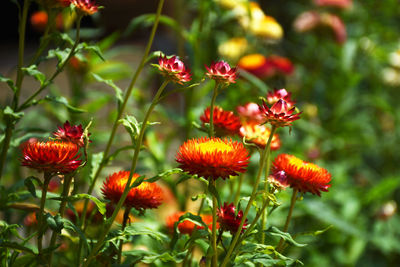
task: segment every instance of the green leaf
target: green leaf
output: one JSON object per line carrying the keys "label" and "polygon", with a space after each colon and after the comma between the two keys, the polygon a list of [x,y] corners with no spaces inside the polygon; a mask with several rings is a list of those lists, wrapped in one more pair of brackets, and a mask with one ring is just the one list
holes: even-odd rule
{"label": "green leaf", "polygon": [[86,248],[89,248],[89,245],[86,237],[84,233],[82,232],[80,228],[76,226],[70,221],[64,218],[62,220],[63,225],[64,224],[64,229],[70,230],[77,233],[84,242],[83,243],[85,244]]}
{"label": "green leaf", "polygon": [[91,171],[89,177],[91,182],[93,182],[94,177],[96,174],[99,168],[103,158],[103,152],[99,152],[99,153],[92,154],[91,163]]}
{"label": "green leaf", "polygon": [[240,71],[240,75],[246,79],[248,81],[254,86],[260,90],[260,93],[267,93],[270,89],[262,80],[252,74],[241,69]]}
{"label": "green leaf", "polygon": [[3,111],[4,116],[9,116],[13,118],[14,120],[18,120],[24,116],[24,112],[14,112],[14,111],[11,107],[7,106]]}
{"label": "green leaf", "polygon": [[3,248],[10,248],[20,252],[24,252],[32,254],[37,254],[37,251],[35,251],[32,249],[14,242],[5,241],[0,239],[0,247]]}
{"label": "green leaf", "polygon": [[271,235],[279,237],[283,239],[289,243],[293,245],[299,247],[303,247],[308,245],[306,244],[302,244],[295,241],[289,233],[280,231],[279,229],[273,226],[266,230],[265,231],[266,233]]}
{"label": "green leaf", "polygon": [[163,262],[173,262],[178,263],[182,262],[185,257],[187,253],[187,251],[183,251],[185,252],[176,253],[172,252],[173,253],[167,252],[163,253],[163,254],[151,256],[145,256],[142,261],[144,263],[149,264],[154,262],[157,260],[159,260]]}
{"label": "green leaf", "polygon": [[178,184],[190,179],[191,178],[194,176],[188,174],[184,173],[184,174],[180,176],[180,177],[176,182],[175,184],[178,185]]}
{"label": "green leaf", "polygon": [[127,226],[123,232],[121,234],[122,236],[126,235],[131,236],[147,236],[157,241],[164,242],[168,240],[168,236],[160,232],[156,231],[141,224],[142,225],[133,225]]}
{"label": "green leaf", "polygon": [[140,130],[140,125],[136,119],[135,117],[127,115],[124,119],[119,120],[119,123],[123,123],[122,124],[128,132],[129,133],[133,144],[136,144],[136,140],[139,134]]}
{"label": "green leaf", "polygon": [[335,226],[331,225],[329,225],[329,226],[321,230],[311,231],[303,232],[295,234],[294,237],[301,236],[316,236],[324,233]]}
{"label": "green leaf", "polygon": [[24,180],[24,184],[27,189],[31,194],[34,198],[37,198],[36,191],[33,181],[33,180],[37,180],[38,178],[31,176],[29,177],[28,177]]}
{"label": "green leaf", "polygon": [[137,187],[144,181],[145,177],[146,176],[141,176],[137,178],[136,179],[133,183],[132,183],[130,187],[131,189]]}
{"label": "green leaf", "polygon": [[58,48],[50,50],[49,49],[47,59],[55,58],[59,59],[58,60],[57,68],[59,68],[64,61],[68,58],[71,48],[67,48],[63,50],[61,50]]}
{"label": "green leaf", "polygon": [[117,98],[118,104],[118,106],[119,108],[123,101],[123,94],[121,89],[110,79],[104,79],[100,76],[94,73],[92,73],[93,78],[97,81],[100,82],[104,83],[108,85],[114,89],[115,91],[115,97]]}
{"label": "green leaf", "polygon": [[105,214],[106,210],[106,204],[101,201],[95,197],[94,196],[82,193],[83,194],[77,194],[69,197],[67,198],[72,200],[79,199],[89,199],[93,201],[97,207],[98,211],[103,215]]}
{"label": "green leaf", "polygon": [[157,175],[152,177],[145,180],[146,182],[150,182],[151,183],[157,181],[157,180],[165,178],[174,174],[179,174],[183,173],[183,170],[179,168],[174,168],[170,170],[168,170],[166,171]]}
{"label": "green leaf", "polygon": [[24,71],[23,72],[29,75],[34,77],[39,82],[42,87],[46,81],[46,77],[43,73],[38,70],[36,65],[31,65],[31,66],[24,68],[20,68]]}
{"label": "green leaf", "polygon": [[67,99],[64,97],[61,96],[59,97],[47,95],[42,101],[48,101],[53,102],[55,103],[64,105],[68,110],[74,113],[84,113],[88,111],[81,109],[74,107],[69,104]]}
{"label": "green leaf", "polygon": [[79,45],[82,45],[82,48],[91,52],[95,53],[98,57],[104,61],[105,61],[104,57],[99,47],[95,45],[87,45],[86,43],[82,43]]}
{"label": "green leaf", "polygon": [[14,84],[13,80],[9,79],[11,78],[4,77],[1,73],[0,75],[0,82],[4,82],[8,84],[8,86],[14,91],[12,92],[16,92],[17,90],[17,88]]}
{"label": "green leaf", "polygon": [[61,233],[61,231],[64,227],[61,216],[58,213],[57,215],[53,217],[50,213],[47,213],[45,216],[47,224],[49,227],[49,228],[58,233]]}

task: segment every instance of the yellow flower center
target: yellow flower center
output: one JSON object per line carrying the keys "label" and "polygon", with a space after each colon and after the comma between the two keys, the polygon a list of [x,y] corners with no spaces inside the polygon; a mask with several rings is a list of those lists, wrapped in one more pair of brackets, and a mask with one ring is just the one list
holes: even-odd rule
{"label": "yellow flower center", "polygon": [[321,168],[313,163],[305,162],[302,160],[295,157],[290,157],[289,162],[292,165],[296,166],[298,168],[306,168],[310,169],[314,171],[318,171],[322,169]]}
{"label": "yellow flower center", "polygon": [[199,149],[201,153],[206,154],[204,153],[223,152],[228,152],[233,150],[233,148],[227,144],[224,144],[226,143],[211,140],[211,141],[206,142],[197,144],[197,148]]}

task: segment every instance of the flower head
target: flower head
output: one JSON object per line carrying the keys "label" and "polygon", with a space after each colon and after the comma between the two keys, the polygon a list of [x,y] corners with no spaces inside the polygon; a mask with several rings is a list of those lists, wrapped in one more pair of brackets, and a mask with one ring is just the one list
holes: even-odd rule
{"label": "flower head", "polygon": [[[132,207],[138,210],[156,208],[162,204],[163,196],[163,191],[156,183],[142,182],[139,186],[135,187],[130,190],[126,199],[125,200],[124,205],[128,207]],[[116,172],[111,175],[104,181],[102,189],[101,188],[104,197],[114,203],[118,203],[123,193],[129,177],[130,173],[129,171],[119,171],[121,172]],[[135,173],[133,174],[132,183],[139,177],[139,174]]]}
{"label": "flower head", "polygon": [[98,11],[99,7],[98,4],[97,6],[93,0],[69,0],[71,4],[73,4],[81,14],[86,15],[92,15]]}
{"label": "flower head", "polygon": [[293,114],[294,110],[295,112],[295,107],[289,107],[289,106],[285,100],[281,99],[280,99],[270,108],[268,107],[264,101],[263,104],[260,108],[263,113],[264,113],[264,117],[265,123],[269,123],[273,126],[277,127],[292,126],[291,122],[300,119],[299,114],[300,116],[301,112],[299,113]]}
{"label": "flower head", "polygon": [[159,65],[155,64],[154,66],[156,66],[164,77],[172,82],[182,84],[191,80],[191,77],[190,70],[185,67],[184,63],[175,56],[168,58],[165,56],[160,55],[159,59],[158,60]]}
{"label": "flower head", "polygon": [[43,32],[45,29],[48,22],[48,16],[47,12],[43,11],[37,11],[32,14],[30,20],[32,26],[35,30],[39,32]]}
{"label": "flower head", "polygon": [[206,76],[211,79],[214,79],[217,83],[221,83],[227,85],[231,83],[235,83],[236,77],[237,77],[236,68],[231,68],[230,65],[226,62],[222,60],[215,63],[213,61],[212,63],[209,67],[205,66],[207,70]]}
{"label": "flower head", "polygon": [[[237,117],[233,112],[224,110],[220,107],[216,106],[214,107],[213,116],[213,122],[217,136],[233,135],[237,134],[241,125],[239,117]],[[200,119],[203,123],[203,124],[211,122],[210,121],[210,107],[208,107],[201,116]]]}
{"label": "flower head", "polygon": [[270,55],[272,56],[266,57],[261,54],[250,54],[241,58],[238,63],[238,67],[251,73],[256,76],[260,78],[266,78],[271,77],[278,74],[289,75],[293,72],[294,68],[293,65],[289,59],[275,55]]}
{"label": "flower head", "polygon": [[237,111],[242,121],[260,123],[264,122],[264,117],[262,112],[258,104],[250,102],[242,106],[237,106]]}
{"label": "flower head", "polygon": [[[224,231],[230,231],[231,235],[235,234],[238,230],[243,216],[243,212],[241,209],[236,215],[236,208],[232,202],[228,205],[229,204],[225,203],[222,207],[218,209],[217,214],[218,218],[217,219],[220,225],[220,228]],[[242,227],[241,232],[242,232],[246,229],[247,225],[247,220],[246,218],[245,222]]]}
{"label": "flower head", "polygon": [[58,126],[58,130],[53,133],[53,134],[56,138],[56,139],[69,142],[74,143],[81,147],[84,146],[84,132],[82,126],[83,125],[75,125],[71,126],[71,125],[67,120],[62,127]]}
{"label": "flower head", "polygon": [[[264,125],[260,125],[257,123],[251,122],[249,123],[244,123],[240,129],[240,134],[241,136],[246,138],[246,141],[250,142],[255,144],[261,148],[265,147],[268,141],[271,131],[269,128]],[[281,147],[281,142],[278,135],[274,134],[271,141],[271,150],[277,150]]]}
{"label": "flower head", "polygon": [[[204,229],[204,227],[196,225],[196,224],[188,220],[185,220],[178,224],[178,226],[179,232],[183,234],[187,234],[191,235],[195,228],[199,229]],[[185,214],[185,212],[177,212],[167,217],[166,221],[166,225],[167,229],[171,232],[174,232],[174,229],[175,223],[179,221],[179,218]],[[212,216],[210,215],[201,215],[201,217],[203,221],[209,228],[210,230],[212,227]]]}
{"label": "flower head", "polygon": [[296,189],[301,192],[309,192],[316,195],[320,196],[322,190],[327,192],[329,187],[332,186],[328,183],[331,181],[331,174],[327,170],[316,165],[312,163],[306,162],[292,155],[284,154],[279,154],[275,159],[273,163],[272,174],[274,178],[287,184],[291,187]]}
{"label": "flower head", "polygon": [[223,58],[227,58],[233,61],[236,61],[239,57],[243,55],[247,49],[249,45],[247,39],[239,37],[237,38],[233,38],[226,41],[219,45],[218,50],[219,53]]}
{"label": "flower head", "polygon": [[78,154],[79,148],[76,144],[69,142],[56,142],[52,141],[44,142],[40,142],[36,140],[30,140],[20,145],[23,154],[22,165],[43,172],[55,174],[57,173],[64,174],[72,172],[80,166],[82,160],[79,160],[80,154]]}
{"label": "flower head", "polygon": [[274,67],[275,73],[285,75],[290,75],[293,73],[294,69],[293,63],[288,58],[276,55],[272,55],[268,57],[267,60],[271,66],[272,65]]}
{"label": "flower head", "polygon": [[352,5],[352,0],[313,0],[314,4],[318,6],[328,6],[340,8],[345,9],[350,8]]}
{"label": "flower head", "polygon": [[180,168],[192,175],[196,174],[205,178],[211,178],[215,180],[220,177],[224,179],[228,178],[230,175],[235,176],[246,171],[247,166],[249,162],[249,158],[248,153],[242,143],[226,139],[202,137],[204,138],[192,139],[187,141],[180,147],[175,160],[180,164]]}
{"label": "flower head", "polygon": [[291,93],[287,92],[286,89],[282,88],[284,89],[274,89],[274,91],[272,92],[268,92],[267,97],[267,101],[269,105],[272,105],[276,103],[279,99],[283,99],[287,104],[289,109],[290,108],[295,105],[295,101],[291,99]]}

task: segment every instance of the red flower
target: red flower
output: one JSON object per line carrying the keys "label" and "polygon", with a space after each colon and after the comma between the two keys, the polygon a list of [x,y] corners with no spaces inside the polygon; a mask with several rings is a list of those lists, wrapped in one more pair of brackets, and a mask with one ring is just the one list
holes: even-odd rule
{"label": "red flower", "polygon": [[43,32],[45,29],[48,22],[48,16],[47,12],[43,11],[37,11],[32,14],[30,20],[32,27],[39,32]]}
{"label": "red flower", "polygon": [[[184,234],[188,234],[191,235],[195,228],[196,226],[198,230],[203,229],[205,228],[196,224],[188,220],[185,220],[177,225],[180,233]],[[166,226],[168,230],[173,234],[174,230],[175,223],[179,221],[179,218],[185,214],[185,212],[177,212],[167,217],[166,222]],[[203,222],[210,228],[208,229],[212,229],[212,216],[210,215],[201,215]]]}
{"label": "red flower", "polygon": [[272,55],[267,58],[268,63],[273,66],[275,71],[284,75],[289,75],[293,73],[294,69],[294,67],[292,63],[288,58],[279,56],[277,55]]}
{"label": "red flower", "polygon": [[[217,212],[217,216],[218,216],[217,220],[220,224],[220,228],[224,231],[229,231],[232,235],[236,233],[238,231],[243,215],[243,211],[241,210],[236,214],[236,208],[233,203],[227,205],[227,203],[224,203],[223,207],[219,208]],[[241,232],[242,232],[246,229],[247,225],[247,220],[246,218],[245,222],[242,227]]]}
{"label": "red flower", "polygon": [[244,70],[260,78],[271,77],[274,73],[274,66],[268,62],[267,58],[264,55],[260,54],[251,54],[243,57],[239,60],[238,65],[239,68]]}
{"label": "red flower", "polygon": [[[246,138],[246,141],[250,142],[255,144],[261,148],[265,148],[266,145],[270,135],[271,131],[269,128],[264,125],[259,125],[258,123],[250,122],[248,123],[244,123],[242,127],[240,129],[240,134],[241,136]],[[271,141],[271,150],[277,150],[281,147],[281,142],[278,135],[276,134],[275,133]]]}
{"label": "red flower", "polygon": [[264,117],[262,112],[258,104],[254,103],[248,103],[243,106],[239,106],[237,107],[237,111],[239,115],[242,120],[243,121],[260,123],[264,122]]}
{"label": "red flower", "polygon": [[299,113],[294,114],[292,113],[296,110],[294,106],[290,108],[289,107],[285,100],[281,99],[279,99],[270,109],[263,101],[263,106],[260,106],[260,108],[264,114],[264,117],[265,123],[269,123],[274,126],[277,127],[292,126],[291,122],[300,119],[299,114],[300,116],[301,112]]}
{"label": "red flower", "polygon": [[276,90],[275,88],[273,92],[268,92],[267,96],[267,100],[268,104],[272,105],[276,103],[279,99],[283,99],[287,104],[289,109],[290,108],[295,105],[295,101],[291,99],[291,93],[287,92],[286,89],[283,88],[283,89]]}
{"label": "red flower", "polygon": [[68,142],[56,142],[52,141],[44,142],[40,142],[36,140],[32,141],[30,140],[20,145],[23,155],[22,165],[31,168],[35,169],[41,172],[56,174],[56,173],[63,174],[72,172],[78,168],[81,164],[81,160],[79,160],[80,154],[78,154],[79,148],[76,144]]}
{"label": "red flower", "polygon": [[350,8],[352,5],[352,0],[314,0],[314,4],[318,6],[329,6],[336,7],[344,9]]}
{"label": "red flower", "polygon": [[82,125],[77,125],[71,126],[69,122],[67,120],[62,127],[58,126],[58,130],[55,132],[53,132],[53,135],[59,140],[66,141],[77,144],[77,145],[81,147],[84,146],[84,138]]}
{"label": "red flower", "polygon": [[[90,0],[69,0],[71,4],[72,4],[84,15],[91,15],[97,12],[99,7],[100,6],[96,5],[94,1]],[[65,0],[64,2],[66,2]]]}
{"label": "red flower", "polygon": [[291,186],[289,187],[295,188],[301,192],[309,192],[316,195],[320,196],[322,190],[327,192],[329,187],[332,185],[328,184],[331,180],[331,174],[327,170],[316,165],[312,163],[306,162],[292,155],[284,154],[279,154],[275,159],[273,163],[272,174],[274,178],[287,184]]}
{"label": "red flower", "polygon": [[164,57],[160,55],[159,59],[158,60],[159,64],[154,64],[159,70],[164,77],[172,82],[182,84],[191,80],[191,77],[190,70],[185,68],[185,67],[184,63],[175,56],[168,58],[165,55]]}
{"label": "red flower", "polygon": [[[213,122],[217,136],[233,135],[237,134],[241,125],[239,118],[232,112],[223,110],[221,107],[216,106],[214,107],[213,118]],[[210,107],[208,107],[201,116],[200,119],[203,123],[203,124],[211,122],[210,121]]]}
{"label": "red flower", "polygon": [[[128,207],[132,207],[138,210],[143,209],[147,209],[156,208],[162,204],[163,196],[163,191],[156,183],[142,182],[139,186],[135,187],[130,190],[126,199],[125,200],[124,205]],[[112,174],[104,181],[102,189],[101,188],[104,197],[114,203],[118,203],[122,195],[129,177],[130,171],[121,171]],[[133,174],[132,183],[139,177],[139,174],[135,173]]]}
{"label": "red flower", "polygon": [[235,68],[231,68],[229,64],[223,60],[215,63],[213,61],[210,67],[206,66],[205,66],[207,70],[206,76],[211,79],[213,79],[218,83],[222,83],[226,85],[228,85],[231,83],[235,83],[236,77],[236,73],[237,69]]}
{"label": "red flower", "polygon": [[228,178],[230,175],[235,176],[246,171],[247,166],[249,162],[249,158],[248,153],[242,143],[226,139],[222,140],[219,138],[210,138],[205,137],[198,139],[192,139],[187,141],[180,147],[175,160],[180,164],[180,168],[192,175],[196,174],[205,178],[211,178],[215,180],[220,177],[224,179]]}

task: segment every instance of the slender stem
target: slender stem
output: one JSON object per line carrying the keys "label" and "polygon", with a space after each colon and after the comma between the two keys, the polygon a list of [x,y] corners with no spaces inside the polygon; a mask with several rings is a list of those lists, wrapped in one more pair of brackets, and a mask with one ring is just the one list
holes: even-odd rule
{"label": "slender stem", "polygon": [[[125,110],[126,106],[135,84],[146,62],[147,57],[150,51],[154,38],[156,30],[158,26],[164,1],[165,0],[160,0],[158,6],[156,15],[151,34],[141,61],[127,89],[125,94],[124,99],[118,111],[117,117],[114,122],[109,139],[103,154],[103,158],[95,174],[87,192],[87,194],[91,194],[93,191],[97,180],[102,170],[107,162],[107,158],[111,148],[119,122]],[[83,224],[85,224],[86,213],[84,212],[87,210],[88,200],[86,200],[84,204],[83,215],[81,222]]]}
{"label": "slender stem", "polygon": [[213,91],[213,96],[211,101],[210,110],[210,115],[209,136],[212,137],[214,136],[214,126],[213,121],[214,109],[214,105],[216,98],[218,94],[218,89],[219,85],[217,82],[216,84]]}
{"label": "slender stem", "polygon": [[[41,199],[40,206],[38,221],[38,226],[39,228],[44,227],[43,226],[43,214],[46,198],[48,187],[50,181],[52,177],[53,176],[49,173],[45,172],[44,175],[44,183],[43,183]],[[39,229],[39,232],[37,242],[38,252],[39,256],[41,256],[42,250],[42,242],[45,229],[45,227],[42,231]]]}
{"label": "slender stem", "polygon": [[112,225],[128,194],[129,193],[133,175],[136,168],[137,163],[140,150],[143,140],[144,134],[150,114],[153,110],[158,102],[158,100],[167,84],[168,84],[168,81],[164,81],[164,83],[160,87],[157,92],[147,112],[143,121],[137,141],[132,162],[129,176],[123,193],[119,201],[116,206],[114,211],[111,217],[107,222],[104,227],[104,229],[95,246],[92,250],[87,259],[83,264],[83,266],[88,266],[92,259],[98,252],[102,246],[106,236],[108,233]]}
{"label": "slender stem", "polygon": [[70,59],[75,53],[75,49],[76,49],[79,43],[80,39],[80,27],[82,16],[79,16],[77,20],[76,33],[75,41],[67,57],[64,61],[61,62],[59,66],[57,66],[56,70],[51,77],[44,82],[43,83],[38,90],[25,101],[16,111],[20,111],[28,107],[32,100],[38,95],[51,84],[54,79],[60,74]]}
{"label": "slender stem", "polygon": [[[20,14],[19,33],[19,38],[18,61],[16,83],[16,91],[14,95],[12,105],[14,110],[17,108],[23,79],[24,75],[22,68],[24,64],[24,54],[25,40],[26,24],[27,18],[30,2],[30,0],[24,0],[22,14]],[[15,123],[14,119],[7,116],[5,120],[6,120],[6,124],[5,137],[3,143],[3,145],[0,156],[0,180],[1,180],[4,167],[13,132]]]}
{"label": "slender stem", "polygon": [[[260,182],[262,173],[263,173],[263,169],[266,161],[266,159],[270,153],[270,150],[272,138],[274,133],[276,129],[277,128],[273,126],[271,130],[271,133],[267,142],[266,146],[261,154],[259,163],[260,167],[259,167],[252,193],[243,215],[241,222],[238,228],[238,229],[242,229],[243,226],[250,209],[255,198],[258,190],[258,186]],[[220,267],[224,267],[229,261],[231,255],[235,247],[241,233],[241,231],[237,231],[233,238],[233,239],[228,249],[228,251]]]}
{"label": "slender stem", "polygon": [[236,202],[237,204],[240,197],[242,182],[243,184],[244,175],[245,174],[241,173],[238,178],[238,185],[236,191],[235,197],[234,198],[234,202],[236,206]]}
{"label": "slender stem", "polygon": [[[217,200],[215,196],[213,194],[212,198],[213,204],[212,215],[213,219],[212,224],[212,244],[213,252],[212,261],[212,265],[213,267],[217,267],[218,256],[217,245],[216,229],[217,217]],[[216,184],[214,179],[212,177],[210,180],[211,185],[215,187],[216,187]]]}
{"label": "slender stem", "polygon": [[[64,217],[65,207],[66,209],[67,199],[69,194],[71,182],[73,177],[72,175],[66,175],[64,179],[63,192],[62,190],[61,198],[62,198],[59,209],[59,215],[62,217]],[[57,239],[58,234],[57,231],[53,231],[50,242],[50,248],[54,247]],[[53,249],[50,253],[49,258],[49,266],[51,267],[52,265],[52,259],[54,250]]]}
{"label": "slender stem", "polygon": [[[122,233],[125,229],[126,225],[129,218],[129,216],[131,208],[129,208],[127,207],[124,212],[123,221],[121,229]],[[121,239],[120,241],[118,253],[118,264],[121,264],[122,256],[123,240]]]}
{"label": "slender stem", "polygon": [[[283,232],[287,232],[292,215],[292,214],[296,200],[297,195],[298,191],[295,187],[293,190],[290,206],[288,213],[285,224],[283,230]],[[284,249],[283,248],[285,242],[283,238],[281,238],[276,248],[276,251],[280,252]]]}

